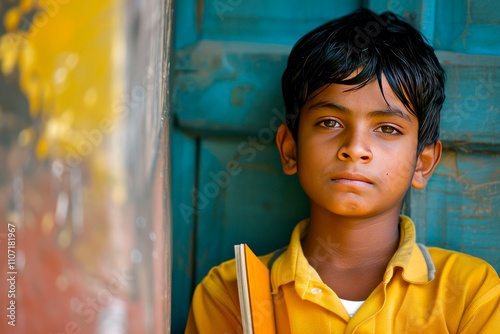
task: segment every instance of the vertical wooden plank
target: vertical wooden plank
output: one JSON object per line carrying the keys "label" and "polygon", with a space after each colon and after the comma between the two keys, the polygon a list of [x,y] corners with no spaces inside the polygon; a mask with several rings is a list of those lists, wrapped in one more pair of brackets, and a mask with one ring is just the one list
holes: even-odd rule
{"label": "vertical wooden plank", "polygon": [[407,215],[412,218],[415,224],[417,242],[425,244],[427,243],[427,202],[426,200],[427,196],[427,188],[418,191],[412,188],[409,191],[409,195],[406,200],[406,205],[407,210],[403,211],[403,214]]}
{"label": "vertical wooden plank", "polygon": [[197,14],[197,10],[199,1],[195,0],[183,0],[181,1],[175,1],[175,26],[174,33],[175,49],[178,50],[186,47],[195,43],[198,39],[198,32],[196,26]]}
{"label": "vertical wooden plank", "polygon": [[430,44],[433,45],[434,41],[435,26],[436,14],[436,0],[422,0],[422,12],[421,19],[420,30],[427,39]]}
{"label": "vertical wooden plank", "polygon": [[194,207],[193,196],[193,191],[195,187],[196,157],[196,139],[188,136],[174,128],[171,128],[171,158],[172,164],[171,168],[172,196],[172,212],[173,226],[172,233],[173,237],[172,246],[172,293],[171,297],[172,303],[172,323],[171,327],[172,333],[183,333],[189,309],[192,292],[193,278],[193,268],[194,264],[193,259],[193,237],[196,212]]}
{"label": "vertical wooden plank", "polygon": [[[194,195],[197,154],[196,139],[178,130],[176,122],[173,122],[171,129],[171,169],[172,191],[172,274],[171,315],[171,333],[183,333],[188,315],[191,300],[194,276],[194,237],[196,212],[194,206]],[[174,19],[175,23],[174,36],[175,50],[180,50],[196,43],[199,37],[199,32],[197,28],[198,10],[199,1],[195,0],[174,1],[175,12]],[[190,72],[189,68],[178,62],[178,56],[176,60],[171,63],[174,71],[173,101],[173,118],[180,106],[176,103],[177,96],[176,92],[178,85],[177,74],[185,71]]]}

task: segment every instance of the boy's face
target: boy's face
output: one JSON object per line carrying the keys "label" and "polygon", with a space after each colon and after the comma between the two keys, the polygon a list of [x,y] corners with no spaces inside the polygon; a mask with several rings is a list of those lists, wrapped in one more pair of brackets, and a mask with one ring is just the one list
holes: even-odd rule
{"label": "boy's face", "polygon": [[298,140],[296,144],[296,169],[301,185],[313,203],[335,214],[343,216],[369,217],[384,213],[395,212],[399,213],[403,198],[414,177],[418,139],[418,118],[408,111],[395,95],[384,76],[382,82],[383,90],[390,109],[383,97],[377,81],[373,80],[361,89],[345,92],[354,86],[333,84],[322,88],[310,95],[300,113]]}

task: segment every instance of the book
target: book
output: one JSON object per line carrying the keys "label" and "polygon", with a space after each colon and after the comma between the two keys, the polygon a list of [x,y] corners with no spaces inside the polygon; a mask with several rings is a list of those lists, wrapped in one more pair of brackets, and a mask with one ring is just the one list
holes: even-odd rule
{"label": "book", "polygon": [[270,278],[270,274],[269,270],[250,249],[246,244],[235,245],[235,256],[239,297],[243,330],[244,334],[275,334],[276,330],[273,299],[271,293]]}

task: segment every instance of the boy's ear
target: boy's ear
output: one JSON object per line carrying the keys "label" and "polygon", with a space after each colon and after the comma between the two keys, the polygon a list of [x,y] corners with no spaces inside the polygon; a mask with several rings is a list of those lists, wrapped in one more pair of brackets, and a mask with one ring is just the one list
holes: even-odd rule
{"label": "boy's ear", "polygon": [[429,145],[424,148],[418,157],[412,181],[412,186],[418,189],[421,189],[425,187],[435,168],[438,164],[440,160],[442,151],[442,144],[439,140],[433,145]]}
{"label": "boy's ear", "polygon": [[278,149],[280,153],[281,160],[284,173],[288,175],[294,175],[297,171],[296,148],[296,144],[292,134],[285,123],[282,123],[278,129],[276,137],[276,142]]}

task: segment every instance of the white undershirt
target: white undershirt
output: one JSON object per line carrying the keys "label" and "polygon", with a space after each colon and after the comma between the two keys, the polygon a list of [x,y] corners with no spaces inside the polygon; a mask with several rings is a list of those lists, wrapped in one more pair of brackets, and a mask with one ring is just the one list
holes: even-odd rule
{"label": "white undershirt", "polygon": [[361,306],[364,302],[365,301],[353,301],[341,299],[339,298],[342,303],[349,314],[352,317]]}

